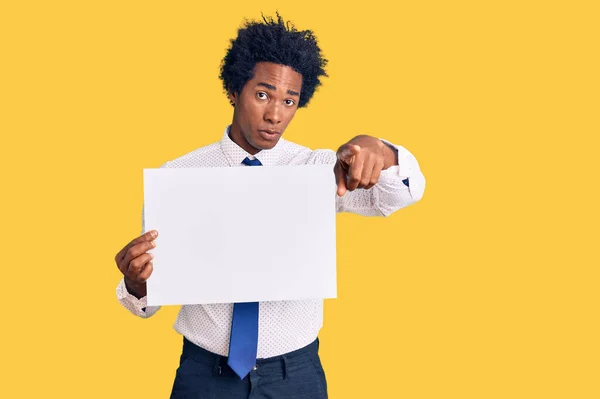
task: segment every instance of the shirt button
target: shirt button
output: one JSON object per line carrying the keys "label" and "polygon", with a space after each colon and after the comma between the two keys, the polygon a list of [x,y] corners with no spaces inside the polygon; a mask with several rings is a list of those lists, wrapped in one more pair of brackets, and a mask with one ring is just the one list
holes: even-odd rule
{"label": "shirt button", "polygon": [[258,366],[259,365],[254,365],[253,369],[251,370],[256,371],[258,367]]}

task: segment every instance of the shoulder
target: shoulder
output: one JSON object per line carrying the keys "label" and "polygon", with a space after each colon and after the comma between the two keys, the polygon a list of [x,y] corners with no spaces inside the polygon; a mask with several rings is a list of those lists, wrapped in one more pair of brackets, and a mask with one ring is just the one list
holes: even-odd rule
{"label": "shoulder", "polygon": [[207,166],[216,158],[222,157],[220,142],[216,142],[194,150],[170,161],[168,161],[160,167],[172,168],[183,167],[190,167]]}
{"label": "shoulder", "polygon": [[289,164],[330,164],[335,163],[336,159],[335,151],[328,149],[319,149],[313,150],[309,148],[290,141],[285,141],[281,143],[282,149],[288,159]]}
{"label": "shoulder", "polygon": [[293,142],[282,139],[279,145],[284,153],[288,154],[291,156],[309,156],[313,151],[309,148]]}

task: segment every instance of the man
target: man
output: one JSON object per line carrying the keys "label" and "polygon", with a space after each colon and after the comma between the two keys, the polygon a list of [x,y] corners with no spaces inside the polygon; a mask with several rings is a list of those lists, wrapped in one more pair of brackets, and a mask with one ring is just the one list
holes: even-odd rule
{"label": "man", "polygon": [[[226,128],[221,140],[166,163],[164,167],[230,167],[321,164],[331,164],[337,183],[336,207],[338,212],[346,211],[371,216],[385,216],[420,199],[426,183],[416,160],[406,149],[367,135],[356,136],[337,150],[312,150],[287,141],[281,137],[298,108],[307,105],[325,73],[325,61],[311,31],[298,31],[277,16],[277,20],[265,18],[260,22],[248,22],[241,28],[223,60],[220,78],[234,110],[232,123]],[[183,305],[173,328],[184,336],[183,350],[173,387],[171,398],[327,398],[326,380],[318,354],[318,333],[322,325],[323,299],[232,304]],[[126,245],[116,256],[116,262],[124,277],[117,288],[117,295],[121,303],[134,314],[141,317],[151,317],[160,307],[146,307],[146,282],[152,272],[152,254],[147,252],[156,246],[157,231],[149,231]],[[258,249],[257,256],[268,256],[268,249]]]}

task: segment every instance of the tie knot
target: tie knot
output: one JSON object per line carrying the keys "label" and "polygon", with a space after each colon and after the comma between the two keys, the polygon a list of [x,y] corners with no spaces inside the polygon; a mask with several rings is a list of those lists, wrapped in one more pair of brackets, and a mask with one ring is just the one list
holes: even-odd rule
{"label": "tie knot", "polygon": [[251,159],[247,157],[241,162],[245,165],[252,166],[262,166],[262,163],[257,159]]}

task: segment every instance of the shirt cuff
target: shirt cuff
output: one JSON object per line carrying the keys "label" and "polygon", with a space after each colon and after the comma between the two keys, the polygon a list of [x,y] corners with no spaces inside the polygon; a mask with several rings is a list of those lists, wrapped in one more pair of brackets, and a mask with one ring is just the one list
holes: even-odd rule
{"label": "shirt cuff", "polygon": [[[408,150],[401,146],[392,143],[384,139],[380,139],[380,140],[397,151],[398,155],[398,165],[391,167],[386,170],[382,171],[380,179],[384,177],[385,175],[399,178],[408,190],[412,197],[416,200],[422,197],[424,186],[424,182],[417,162],[413,155]],[[392,173],[384,173],[389,171]]]}
{"label": "shirt cuff", "polygon": [[[118,300],[123,303],[127,303],[133,307],[137,312],[141,313],[145,313],[145,309],[147,306],[147,297],[145,296],[139,299],[133,295],[129,293],[125,284],[124,279],[122,279],[116,289],[116,292]],[[130,308],[129,306],[126,307]]]}
{"label": "shirt cuff", "polygon": [[[383,184],[398,184],[398,179],[403,180],[406,178],[400,175],[400,166],[395,165],[381,171],[380,177],[378,183]],[[408,190],[409,185],[405,183],[401,185]]]}

